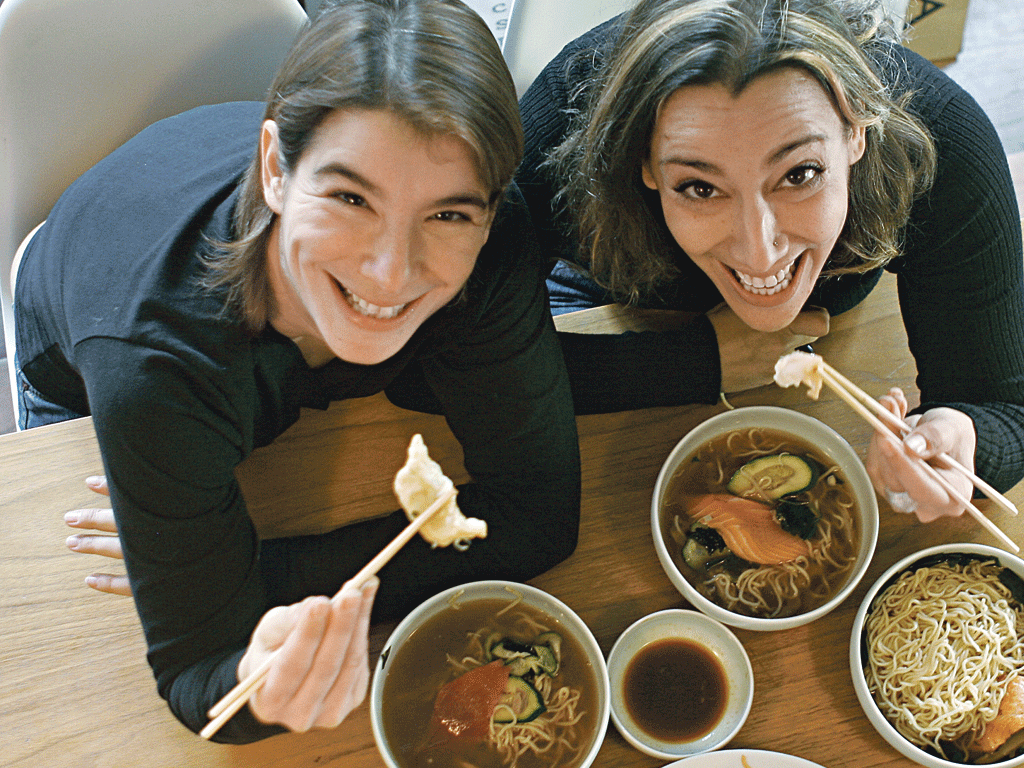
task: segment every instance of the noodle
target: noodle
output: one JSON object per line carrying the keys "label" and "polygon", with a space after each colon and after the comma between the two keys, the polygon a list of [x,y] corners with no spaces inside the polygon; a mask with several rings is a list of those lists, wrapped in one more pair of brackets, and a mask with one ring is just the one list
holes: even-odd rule
{"label": "noodle", "polygon": [[942,563],[903,574],[877,598],[866,624],[867,649],[866,681],[880,710],[903,736],[921,748],[931,748],[945,758],[950,742],[966,754],[986,723],[996,718],[1006,684],[1024,665],[1024,646],[1018,637],[1019,607],[1013,606],[1009,589],[998,580],[999,566],[992,561],[976,561],[963,565]]}
{"label": "noodle", "polygon": [[[751,565],[738,575],[722,570],[695,573],[690,580],[704,595],[728,610],[752,616],[778,618],[809,610],[808,605],[822,605],[845,581],[856,560],[856,540],[854,521],[856,502],[849,485],[841,481],[838,466],[828,466],[822,473],[811,495],[820,514],[817,533],[809,542],[810,555],[777,565]],[[731,477],[735,466],[759,457],[784,452],[807,454],[807,450],[794,445],[794,439],[785,433],[757,428],[730,432],[721,443],[711,442],[698,449],[692,460],[707,466],[706,474],[700,481],[710,493],[723,489]],[[684,541],[691,519],[684,513],[671,516],[669,533],[676,542]],[[697,492],[693,486],[685,492]]]}
{"label": "noodle", "polygon": [[[493,717],[489,729],[488,742],[499,754],[505,768],[516,768],[519,760],[527,754],[548,756],[545,765],[553,768],[576,759],[580,750],[583,735],[576,727],[586,714],[579,708],[582,692],[565,684],[558,686],[550,676],[544,674],[534,682],[547,710],[529,722],[495,723]],[[492,633],[489,627],[470,633],[463,658],[458,661],[448,654],[448,664],[457,676],[468,670],[486,663],[482,638]],[[513,634],[519,637],[535,637],[551,628],[525,612],[520,612],[514,616]],[[522,599],[522,595],[509,588],[517,598],[494,615],[500,616],[516,606]],[[499,709],[511,710],[508,706],[499,704]]]}

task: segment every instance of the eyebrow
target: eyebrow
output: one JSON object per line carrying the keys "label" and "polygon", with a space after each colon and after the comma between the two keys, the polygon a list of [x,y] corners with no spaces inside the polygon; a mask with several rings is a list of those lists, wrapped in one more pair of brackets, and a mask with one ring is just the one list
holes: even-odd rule
{"label": "eyebrow", "polygon": [[[768,159],[768,165],[775,165],[795,150],[812,143],[823,142],[828,138],[823,134],[811,134],[784,145],[770,155]],[[722,175],[723,170],[714,164],[701,160],[682,157],[671,157],[661,160],[660,165],[678,165],[692,168],[708,173]]]}
{"label": "eyebrow", "polygon": [[[337,162],[332,162],[318,168],[314,173],[314,177],[339,176],[351,180],[373,194],[380,194],[381,191],[379,187],[361,174],[345,165]],[[464,205],[473,206],[486,211],[490,206],[483,196],[474,192],[466,192],[445,197],[433,202],[437,206]]]}

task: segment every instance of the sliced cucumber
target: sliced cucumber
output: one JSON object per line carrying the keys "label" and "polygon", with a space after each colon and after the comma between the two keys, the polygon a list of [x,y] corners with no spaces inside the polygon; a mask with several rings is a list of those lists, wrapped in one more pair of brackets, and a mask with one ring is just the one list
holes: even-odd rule
{"label": "sliced cucumber", "polygon": [[792,454],[782,454],[760,457],[745,464],[734,473],[727,486],[730,492],[738,496],[773,501],[785,496],[801,492],[813,487],[819,475],[819,471],[814,462]]}
{"label": "sliced cucumber", "polygon": [[546,710],[540,694],[530,683],[521,677],[512,675],[509,678],[504,691],[495,710],[492,718],[495,723],[522,723],[529,722],[535,719]]}
{"label": "sliced cucumber", "polygon": [[557,672],[557,665],[560,664],[561,652],[560,652],[562,640],[561,636],[557,632],[551,631],[539,634],[535,641],[535,645],[545,646],[550,648],[555,658]]}
{"label": "sliced cucumber", "polygon": [[535,645],[534,648],[539,665],[539,670],[553,676],[558,672],[559,664],[552,649],[545,645]]}

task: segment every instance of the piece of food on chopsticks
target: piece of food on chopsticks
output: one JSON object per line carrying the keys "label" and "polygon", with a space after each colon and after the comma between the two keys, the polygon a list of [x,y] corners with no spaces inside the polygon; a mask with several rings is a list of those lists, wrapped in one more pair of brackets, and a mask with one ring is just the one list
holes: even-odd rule
{"label": "piece of food on chopsticks", "polygon": [[808,387],[808,396],[814,400],[818,400],[824,381],[822,373],[823,358],[819,355],[798,350],[780,357],[775,366],[774,380],[781,387],[795,387],[803,384]]}
{"label": "piece of food on chopsticks", "polygon": [[[407,461],[395,476],[394,490],[410,521],[403,531],[354,576],[344,584],[338,594],[349,588],[357,589],[377,572],[418,532],[434,547],[454,545],[459,549],[466,549],[469,538],[486,537],[487,527],[484,521],[464,517],[455,503],[456,490],[452,481],[446,477],[438,464],[430,459],[421,436],[416,433],[410,442]],[[264,682],[274,659],[281,650],[277,649],[266,657],[262,663],[209,710],[210,722],[199,734],[208,740],[241,708]]]}
{"label": "piece of food on chopsticks", "polygon": [[[809,398],[817,399],[824,383],[879,432],[899,440],[911,431],[911,427],[901,419],[888,411],[877,401],[816,354],[796,351],[780,358],[775,367],[775,382],[783,387],[807,385]],[[1020,552],[1020,546],[982,514],[978,508],[945,477],[926,461],[921,459],[920,467],[953,498],[962,505],[965,511],[1011,551]],[[959,473],[1002,509],[1014,515],[1019,513],[1013,503],[971,470],[944,451],[934,457],[942,466]]]}
{"label": "piece of food on chopsticks", "polygon": [[[395,476],[394,491],[408,518],[412,521],[440,497],[455,488],[453,481],[444,474],[441,466],[430,457],[421,435],[415,434],[409,444],[407,461]],[[434,548],[451,546],[464,551],[472,538],[483,538],[487,536],[487,525],[485,521],[474,518],[467,518],[461,513],[454,496],[420,529],[420,533]]]}

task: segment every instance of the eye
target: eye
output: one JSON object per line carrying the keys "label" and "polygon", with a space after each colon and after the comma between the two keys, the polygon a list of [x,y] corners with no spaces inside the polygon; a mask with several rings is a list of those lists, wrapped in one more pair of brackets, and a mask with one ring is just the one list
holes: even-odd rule
{"label": "eye", "polygon": [[471,222],[472,218],[468,215],[462,212],[454,210],[446,210],[434,214],[432,218],[444,222]]}
{"label": "eye", "polygon": [[331,196],[353,206],[364,207],[366,206],[366,199],[360,195],[348,192],[334,192]]}
{"label": "eye", "polygon": [[678,185],[674,188],[677,193],[689,199],[702,200],[712,199],[721,195],[715,186],[703,181],[697,180],[688,180]]}
{"label": "eye", "polygon": [[800,187],[805,186],[819,179],[826,170],[819,165],[808,163],[796,167],[787,172],[784,177],[785,184],[794,187]]}

